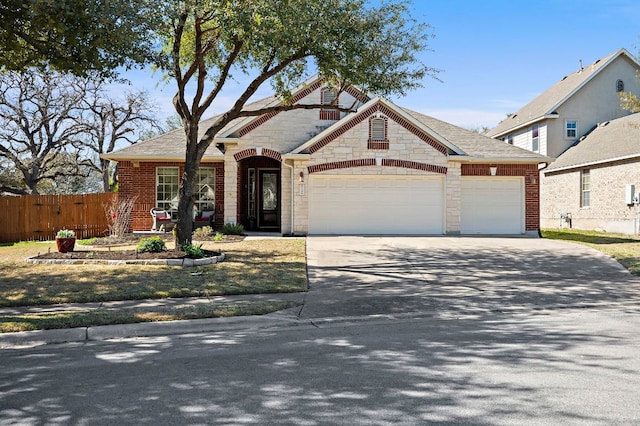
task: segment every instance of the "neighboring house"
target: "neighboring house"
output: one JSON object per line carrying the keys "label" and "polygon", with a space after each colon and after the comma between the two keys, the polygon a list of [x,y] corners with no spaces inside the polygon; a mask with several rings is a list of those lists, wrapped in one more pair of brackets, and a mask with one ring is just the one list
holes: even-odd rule
{"label": "neighboring house", "polygon": [[563,78],[546,91],[492,129],[486,135],[509,143],[516,146],[554,158],[559,156],[582,136],[587,133],[599,123],[628,115],[629,111],[620,109],[620,92],[631,92],[640,96],[640,83],[636,74],[640,69],[640,64],[626,49],[621,49],[610,55],[596,61]]}
{"label": "neighboring house", "polygon": [[[200,169],[196,205],[198,212],[212,212],[216,229],[227,223],[242,223],[246,228],[289,234],[413,234],[417,235],[500,234],[537,234],[539,226],[539,164],[550,161],[547,157],[527,151],[400,107],[384,99],[370,97],[352,88],[339,96],[339,105],[357,104],[357,111],[349,114],[329,110],[295,110],[235,120],[219,133],[203,157]],[[149,230],[153,222],[148,210],[154,207],[175,210],[179,181],[183,171],[185,138],[181,129],[102,156],[118,162],[120,196],[137,196],[133,217],[133,230]],[[331,102],[336,95],[315,77],[294,92],[294,102],[305,103]],[[247,106],[255,108],[279,104],[279,99],[269,98]],[[200,133],[204,132],[213,118],[201,122]]]}
{"label": "neighboring house", "polygon": [[542,172],[544,176],[541,189],[544,202],[541,214],[541,227],[572,227],[582,229],[592,229],[629,234],[638,234],[639,209],[633,198],[640,190],[640,114],[634,114],[621,118],[604,122],[568,150]]}

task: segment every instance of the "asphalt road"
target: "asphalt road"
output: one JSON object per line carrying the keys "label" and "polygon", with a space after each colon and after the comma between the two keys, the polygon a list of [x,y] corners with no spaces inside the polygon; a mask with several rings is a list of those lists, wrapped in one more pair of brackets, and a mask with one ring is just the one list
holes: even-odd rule
{"label": "asphalt road", "polygon": [[241,328],[199,333],[51,345],[32,348],[0,350],[0,424],[40,425],[183,424],[264,425],[513,424],[573,424],[586,425],[640,424],[640,282],[605,255],[584,247],[535,239],[395,239],[353,238],[308,240],[310,290],[303,307],[248,320]]}
{"label": "asphalt road", "polygon": [[360,322],[332,322],[267,330],[250,330],[78,344],[54,345],[28,349],[2,351],[0,375],[0,424],[50,425],[171,424],[275,424],[308,425],[339,424],[359,425],[412,424],[637,424],[640,420],[640,365],[639,342],[640,311],[582,309],[524,314],[491,313],[479,316],[434,316],[367,319]]}

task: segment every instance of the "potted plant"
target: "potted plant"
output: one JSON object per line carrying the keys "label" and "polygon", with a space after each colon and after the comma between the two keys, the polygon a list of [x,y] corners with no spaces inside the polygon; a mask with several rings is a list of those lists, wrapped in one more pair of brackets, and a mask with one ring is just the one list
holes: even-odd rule
{"label": "potted plant", "polygon": [[56,242],[57,248],[60,253],[66,253],[74,250],[75,243],[76,237],[74,230],[62,229],[57,232],[56,237]]}

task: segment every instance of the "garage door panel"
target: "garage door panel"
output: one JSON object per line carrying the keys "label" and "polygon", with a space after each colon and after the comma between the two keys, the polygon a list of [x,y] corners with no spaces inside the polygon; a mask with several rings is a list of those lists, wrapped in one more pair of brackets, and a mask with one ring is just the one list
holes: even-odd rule
{"label": "garage door panel", "polygon": [[443,234],[443,179],[439,177],[407,176],[352,176],[344,175],[324,176],[311,176],[309,195],[309,233],[314,234]]}
{"label": "garage door panel", "polygon": [[523,183],[521,178],[463,178],[461,182],[461,234],[518,234],[523,233],[524,211]]}

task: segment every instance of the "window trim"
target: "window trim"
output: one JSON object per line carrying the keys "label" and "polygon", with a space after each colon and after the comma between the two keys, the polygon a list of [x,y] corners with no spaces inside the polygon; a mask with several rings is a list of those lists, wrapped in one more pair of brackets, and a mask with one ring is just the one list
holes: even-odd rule
{"label": "window trim", "polygon": [[[215,199],[216,177],[216,168],[212,166],[203,166],[198,168],[197,173],[197,179],[196,186],[197,184],[196,199],[194,205],[197,213],[202,213],[202,211],[215,211]],[[202,183],[203,176],[202,178],[201,172],[206,170],[211,172],[212,183]],[[213,198],[209,198],[201,199],[203,190],[205,185],[207,185],[213,194]],[[206,206],[210,204],[212,205],[210,209],[204,209],[200,206]]]}
{"label": "window trim", "polygon": [[[156,179],[155,202],[155,206],[163,209],[169,212],[173,212],[177,211],[177,202],[180,180],[180,168],[177,166],[158,166],[156,169]],[[176,177],[175,187],[175,195],[173,190],[174,188],[170,188],[170,192],[167,196],[171,198],[159,199],[160,191],[160,181],[161,175],[164,176]],[[166,186],[173,186],[174,182],[167,183],[163,181],[163,192],[165,192]],[[171,170],[171,175],[167,172]],[[161,169],[164,173],[160,173]]]}
{"label": "window trim", "polygon": [[[321,89],[320,94],[320,103],[323,105],[330,105],[335,99],[335,104],[339,105],[339,96],[336,90],[326,87]],[[324,109],[324,108],[320,110],[320,114],[319,116],[320,120],[331,120],[335,121],[340,119],[340,111],[335,109]],[[327,93],[333,94],[327,102],[326,95]]]}
{"label": "window trim", "polygon": [[587,208],[591,206],[591,180],[590,169],[584,169],[580,171],[580,208]]}
{"label": "window trim", "polygon": [[[573,140],[577,139],[578,131],[578,120],[574,120],[568,119],[564,121],[564,138],[566,139]],[[575,123],[575,128],[571,129],[569,127],[570,122],[571,123]],[[570,129],[571,130],[575,133],[574,136],[570,136],[569,133]]]}
{"label": "window trim", "polygon": [[531,134],[532,136],[531,151],[535,152],[539,152],[540,151],[539,130],[539,126],[540,125],[536,124],[532,126]]}
{"label": "window trim", "polygon": [[[388,118],[384,116],[380,115],[374,115],[369,118],[369,130],[368,145],[368,149],[389,149],[388,128]],[[382,129],[375,129],[375,133],[379,133],[381,130],[383,134],[377,136],[383,136],[374,138],[374,123],[382,123]]]}

